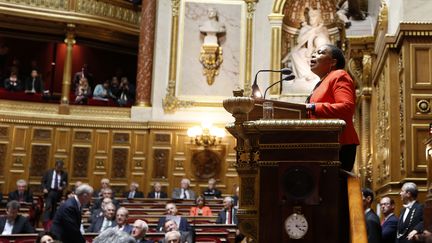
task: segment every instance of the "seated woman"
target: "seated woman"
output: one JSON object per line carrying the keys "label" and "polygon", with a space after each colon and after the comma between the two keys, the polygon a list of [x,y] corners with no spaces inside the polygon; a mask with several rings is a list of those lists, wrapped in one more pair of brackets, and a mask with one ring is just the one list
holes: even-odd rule
{"label": "seated woman", "polygon": [[111,96],[109,95],[110,81],[108,80],[106,80],[101,84],[96,85],[96,86],[93,93],[93,98],[95,99],[99,99],[104,100],[109,98]]}
{"label": "seated woman", "polygon": [[75,91],[76,98],[75,100],[75,104],[87,104],[88,100],[88,99],[91,95],[91,88],[86,78],[81,78],[79,82],[79,84]]}
{"label": "seated woman", "polygon": [[9,77],[4,80],[4,87],[9,91],[21,91],[22,89],[22,83],[20,79],[18,77],[16,72],[12,71]]}
{"label": "seated woman", "polygon": [[212,214],[211,209],[207,206],[205,206],[205,198],[201,195],[196,198],[195,202],[197,206],[193,207],[191,207],[190,212],[190,216],[212,216]]}
{"label": "seated woman", "polygon": [[54,242],[55,238],[53,234],[50,232],[40,232],[38,235],[37,240],[36,238],[36,243],[50,243]]}

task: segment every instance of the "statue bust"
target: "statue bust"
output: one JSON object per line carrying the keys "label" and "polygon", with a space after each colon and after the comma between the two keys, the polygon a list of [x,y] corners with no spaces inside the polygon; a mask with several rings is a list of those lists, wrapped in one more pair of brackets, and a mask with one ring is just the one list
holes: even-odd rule
{"label": "statue bust", "polygon": [[205,21],[199,28],[200,32],[204,34],[205,35],[204,40],[204,45],[209,44],[218,45],[218,40],[217,35],[221,33],[225,33],[226,31],[225,25],[219,22],[218,19],[217,10],[214,8],[209,8],[207,12],[208,20]]}

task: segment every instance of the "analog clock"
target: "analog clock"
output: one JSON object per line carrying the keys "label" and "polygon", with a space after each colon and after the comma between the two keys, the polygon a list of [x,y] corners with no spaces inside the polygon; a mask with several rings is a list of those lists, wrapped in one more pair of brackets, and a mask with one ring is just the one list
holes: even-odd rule
{"label": "analog clock", "polygon": [[285,229],[287,233],[291,239],[299,239],[303,238],[306,234],[308,230],[308,223],[306,219],[303,214],[293,213],[285,220]]}

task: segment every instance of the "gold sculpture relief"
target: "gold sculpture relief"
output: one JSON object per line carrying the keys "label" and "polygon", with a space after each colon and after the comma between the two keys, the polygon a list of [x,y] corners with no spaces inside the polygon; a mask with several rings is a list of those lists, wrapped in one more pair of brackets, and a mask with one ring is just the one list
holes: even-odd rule
{"label": "gold sculpture relief", "polygon": [[223,61],[222,51],[222,47],[221,47],[217,45],[207,45],[203,44],[201,48],[201,54],[199,59],[204,68],[203,73],[206,77],[208,85],[212,85],[213,84],[215,80],[215,75],[216,77],[219,73],[219,68]]}
{"label": "gold sculpture relief", "polygon": [[132,9],[128,9],[123,7],[111,5],[101,1],[93,0],[78,0],[77,5],[76,11],[80,13],[84,13],[97,16],[113,18],[121,21],[130,23],[138,26],[140,21],[140,12]]}

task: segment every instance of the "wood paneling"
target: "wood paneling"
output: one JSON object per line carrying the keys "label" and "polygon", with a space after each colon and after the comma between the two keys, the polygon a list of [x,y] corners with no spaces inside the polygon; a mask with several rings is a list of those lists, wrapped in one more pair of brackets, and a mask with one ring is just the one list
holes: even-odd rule
{"label": "wood paneling", "polygon": [[429,139],[429,125],[427,124],[413,124],[412,127],[412,137],[411,141],[412,147],[411,149],[412,153],[412,157],[411,162],[412,160],[411,168],[412,172],[426,172],[427,164],[427,159],[425,151],[425,142],[428,137]]}
{"label": "wood paneling", "polygon": [[432,71],[430,68],[432,65],[432,54],[431,56],[432,50],[430,44],[411,44],[411,67],[412,77],[411,75],[412,88],[416,89],[429,89],[431,84],[432,86]]}

